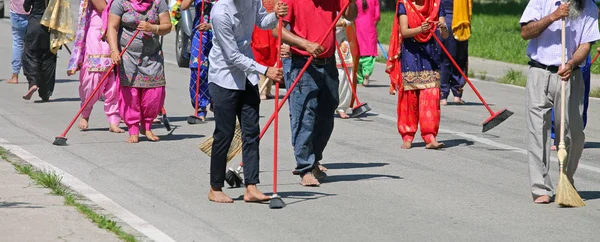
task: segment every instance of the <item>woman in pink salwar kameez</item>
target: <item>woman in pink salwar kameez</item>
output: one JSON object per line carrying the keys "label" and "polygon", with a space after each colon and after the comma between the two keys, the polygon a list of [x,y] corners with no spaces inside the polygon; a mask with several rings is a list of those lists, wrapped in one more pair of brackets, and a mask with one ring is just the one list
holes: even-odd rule
{"label": "woman in pink salwar kameez", "polygon": [[[102,13],[107,4],[106,0],[82,0],[80,5],[79,18],[79,23],[73,50],[69,63],[67,75],[73,75],[80,70],[80,80],[79,93],[81,100],[81,106],[89,98],[93,91],[113,64],[110,57],[110,49],[108,44],[103,38],[103,34],[101,30],[103,24]],[[90,101],[87,106],[82,112],[82,116],[79,125],[80,130],[87,130],[89,118],[94,104],[103,93],[104,96],[104,110],[108,120],[110,132],[122,133],[125,131],[118,127],[121,119],[118,105],[119,97],[119,83],[116,78],[114,71],[112,71],[102,85],[96,94]]]}
{"label": "woman in pink salwar kameez", "polygon": [[358,9],[358,14],[355,21],[356,31],[358,41],[360,56],[357,71],[357,80],[358,84],[361,84],[368,87],[370,75],[372,74],[374,67],[375,59],[378,55],[377,48],[378,41],[377,30],[377,25],[380,20],[380,11],[379,0],[361,0],[356,2]]}

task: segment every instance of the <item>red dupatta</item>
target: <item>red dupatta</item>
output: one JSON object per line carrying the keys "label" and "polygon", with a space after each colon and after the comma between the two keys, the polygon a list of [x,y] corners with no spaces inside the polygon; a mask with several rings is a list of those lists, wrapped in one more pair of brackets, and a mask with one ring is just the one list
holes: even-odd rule
{"label": "red dupatta", "polygon": [[422,8],[418,10],[411,1],[403,0],[405,7],[407,15],[409,28],[416,28],[420,27],[422,23],[422,18],[429,22],[431,27],[429,32],[422,33],[412,37],[416,40],[422,43],[429,41],[431,37],[435,32],[437,26],[433,23],[438,21],[439,17],[438,17],[440,6],[440,0],[424,0],[424,4]]}

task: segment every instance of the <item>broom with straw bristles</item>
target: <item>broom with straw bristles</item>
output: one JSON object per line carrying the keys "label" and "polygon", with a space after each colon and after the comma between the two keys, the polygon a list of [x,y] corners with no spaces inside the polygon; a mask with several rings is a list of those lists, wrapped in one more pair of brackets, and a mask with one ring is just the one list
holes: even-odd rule
{"label": "broom with straw bristles", "polygon": [[[564,172],[564,164],[567,163],[567,153],[564,141],[565,109],[565,88],[566,82],[562,80],[561,91],[561,111],[560,140],[557,155],[559,162],[560,173],[558,186],[556,196],[556,203],[563,207],[579,207],[586,205],[579,195]],[[561,61],[563,68],[565,64],[565,46],[566,40],[565,21],[563,18],[562,23],[561,37],[562,47]]]}
{"label": "broom with straw bristles", "polygon": [[[227,163],[241,152],[242,147],[241,128],[238,120],[236,118],[236,124],[234,136],[230,147],[227,154]],[[213,136],[211,136],[204,141],[200,144],[199,149],[210,157],[212,153]],[[259,94],[265,89],[267,84],[271,81],[267,77],[266,79],[259,89]]]}

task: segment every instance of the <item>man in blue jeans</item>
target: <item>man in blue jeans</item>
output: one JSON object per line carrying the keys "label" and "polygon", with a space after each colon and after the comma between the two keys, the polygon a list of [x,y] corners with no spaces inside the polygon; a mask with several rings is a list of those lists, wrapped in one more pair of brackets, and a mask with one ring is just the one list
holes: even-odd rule
{"label": "man in blue jeans", "polygon": [[[320,186],[318,179],[326,175],[319,168],[319,162],[323,157],[323,152],[333,131],[334,121],[334,114],[339,102],[338,93],[339,80],[335,57],[335,36],[333,30],[328,33],[328,29],[333,23],[334,18],[344,5],[349,2],[349,7],[342,14],[346,20],[352,21],[356,18],[357,10],[355,0],[309,1],[289,0],[283,0],[288,6],[290,14],[283,18],[282,41],[290,46],[291,60],[289,67],[289,72],[285,73],[286,90],[290,88],[311,55],[314,58],[304,74],[300,78],[298,84],[291,92],[289,102],[291,117],[292,143],[297,165],[294,172],[301,176],[301,186]],[[318,43],[324,35],[328,35],[322,45]],[[272,32],[277,37],[277,30]]]}
{"label": "man in blue jeans", "polygon": [[14,84],[18,83],[18,77],[22,66],[21,62],[23,50],[23,39],[27,28],[28,20],[28,13],[24,10],[23,5],[24,0],[10,0],[10,15],[12,31],[13,40],[12,49],[12,75],[8,82],[9,83]]}

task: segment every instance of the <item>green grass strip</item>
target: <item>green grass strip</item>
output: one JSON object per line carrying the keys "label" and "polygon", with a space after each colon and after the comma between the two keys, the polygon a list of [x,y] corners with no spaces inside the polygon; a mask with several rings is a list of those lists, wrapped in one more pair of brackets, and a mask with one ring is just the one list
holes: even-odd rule
{"label": "green grass strip", "polygon": [[62,177],[56,174],[55,172],[46,170],[38,171],[28,164],[20,164],[10,160],[8,156],[9,152],[0,146],[0,157],[13,165],[18,173],[28,175],[37,185],[51,189],[51,194],[65,197],[64,204],[66,205],[75,207],[80,212],[93,222],[100,228],[105,229],[115,234],[124,241],[131,242],[136,242],[137,240],[134,236],[122,230],[120,226],[118,226],[116,222],[106,218],[106,217],[97,213],[88,206],[78,202],[76,196],[68,191],[70,190],[61,183]]}

